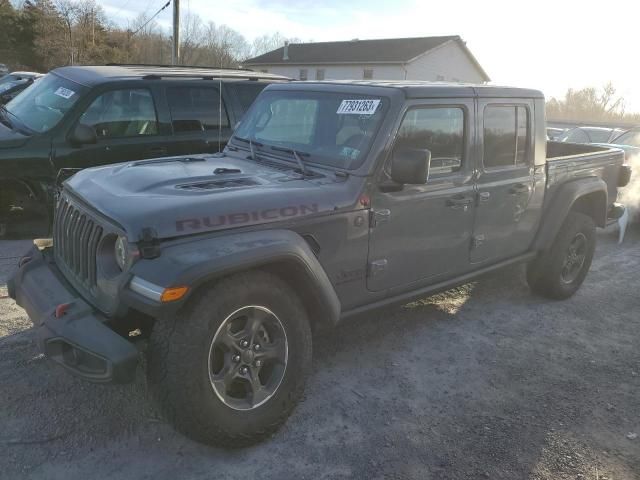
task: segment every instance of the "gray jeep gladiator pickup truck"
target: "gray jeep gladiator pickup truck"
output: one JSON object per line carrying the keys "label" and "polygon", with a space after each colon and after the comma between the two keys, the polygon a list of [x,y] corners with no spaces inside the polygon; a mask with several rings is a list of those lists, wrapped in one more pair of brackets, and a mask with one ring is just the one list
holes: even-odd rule
{"label": "gray jeep gladiator pickup truck", "polygon": [[223,152],[137,161],[85,170],[66,181],[57,201],[52,247],[32,249],[9,283],[9,294],[25,309],[35,324],[44,353],[76,375],[97,382],[127,382],[133,380],[142,349],[146,352],[148,379],[168,418],[179,430],[200,441],[229,447],[246,445],[270,435],[282,424],[300,399],[311,362],[313,332],[382,305],[403,303],[466,282],[475,276],[519,261],[528,263],[528,281],[533,291],[556,300],[571,296],[586,277],[594,253],[596,226],[604,227],[609,212],[614,212],[617,189],[629,180],[621,151],[587,145],[546,143],[543,94],[533,90],[486,86],[377,82],[306,82],[270,85],[257,98]]}

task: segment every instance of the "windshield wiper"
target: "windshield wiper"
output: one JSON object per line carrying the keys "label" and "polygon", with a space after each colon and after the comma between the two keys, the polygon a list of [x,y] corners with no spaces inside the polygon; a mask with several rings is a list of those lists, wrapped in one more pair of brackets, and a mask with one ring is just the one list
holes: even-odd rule
{"label": "windshield wiper", "polygon": [[245,143],[248,143],[249,146],[251,159],[255,161],[259,161],[258,160],[255,154],[254,145],[261,147],[264,145],[254,140],[240,137],[234,136],[234,139]]}
{"label": "windshield wiper", "polygon": [[10,122],[8,112],[5,107],[4,105],[0,105],[0,122],[7,126],[13,130],[14,128],[13,124]]}
{"label": "windshield wiper", "polygon": [[294,157],[299,166],[302,173],[304,177],[311,175],[308,171],[303,160],[302,160],[301,156],[309,157],[311,154],[304,152],[299,152],[295,149],[275,146],[270,146],[271,149],[277,151],[288,153],[291,153]]}
{"label": "windshield wiper", "polygon": [[[7,109],[5,105],[1,105],[0,109],[5,115],[4,117],[9,125],[10,123],[11,128],[25,135],[31,135],[36,132],[28,127],[12,112]],[[9,121],[9,116],[14,117],[14,122]]]}

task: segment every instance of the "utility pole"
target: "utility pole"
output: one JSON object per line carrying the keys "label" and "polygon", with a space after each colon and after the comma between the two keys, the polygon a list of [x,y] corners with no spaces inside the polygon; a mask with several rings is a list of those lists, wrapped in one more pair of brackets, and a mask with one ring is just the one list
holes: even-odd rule
{"label": "utility pole", "polygon": [[172,61],[172,65],[178,65],[180,62],[180,17],[179,0],[173,0],[173,40]]}

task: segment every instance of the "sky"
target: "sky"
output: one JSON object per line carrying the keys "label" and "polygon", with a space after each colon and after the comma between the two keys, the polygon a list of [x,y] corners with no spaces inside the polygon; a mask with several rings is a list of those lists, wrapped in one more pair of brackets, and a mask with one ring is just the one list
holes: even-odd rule
{"label": "sky", "polygon": [[[421,0],[234,0],[223,3],[212,0],[180,0],[182,12],[191,11],[203,20],[226,25],[241,33],[249,41],[259,36],[277,31],[288,37],[297,37],[307,41],[322,41],[443,35],[460,35],[495,84],[528,87],[542,90],[547,97],[562,97],[568,88],[600,87],[611,80],[620,95],[625,97],[628,112],[640,112],[640,55],[632,49],[640,44],[640,0],[583,1],[567,0],[504,1],[500,0],[459,0],[431,1]],[[101,4],[110,18],[120,25],[125,25],[142,12],[155,13],[167,0],[101,0]],[[170,28],[172,9],[168,8],[156,19],[161,26]]]}

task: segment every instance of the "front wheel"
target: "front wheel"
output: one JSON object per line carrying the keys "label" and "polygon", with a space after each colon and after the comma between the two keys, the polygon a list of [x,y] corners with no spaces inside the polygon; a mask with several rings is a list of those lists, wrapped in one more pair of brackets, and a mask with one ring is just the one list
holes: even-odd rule
{"label": "front wheel", "polygon": [[527,278],[530,288],[535,292],[546,297],[554,299],[565,299],[573,295],[582,284],[589,270],[594,255],[596,239],[596,228],[592,218],[584,214],[571,212],[550,248],[527,266]]}
{"label": "front wheel", "polygon": [[152,386],[166,415],[178,430],[201,442],[226,447],[241,447],[260,441],[273,433],[286,419],[301,397],[311,361],[311,333],[307,314],[300,300],[288,285],[279,278],[266,272],[254,271],[231,276],[200,292],[191,300],[181,315],[173,321],[159,321],[151,333],[149,355],[149,375]]}

